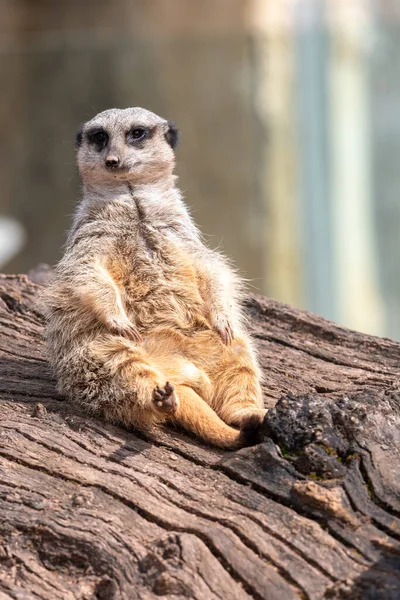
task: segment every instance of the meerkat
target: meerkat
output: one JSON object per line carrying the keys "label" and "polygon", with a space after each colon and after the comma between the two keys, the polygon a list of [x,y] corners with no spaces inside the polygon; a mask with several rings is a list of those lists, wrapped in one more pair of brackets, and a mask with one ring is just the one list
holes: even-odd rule
{"label": "meerkat", "polygon": [[47,318],[46,335],[50,358],[61,394],[110,422],[136,428],[145,433],[165,423],[177,424],[213,445],[224,448],[237,448],[254,443],[266,412],[263,406],[260,382],[261,376],[252,342],[247,332],[241,306],[243,291],[241,280],[224,257],[206,246],[185,205],[176,183],[174,151],[178,140],[178,131],[170,122],[143,108],[107,109],[85,124],[77,135],[77,163],[83,187],[83,198],[77,208],[62,257],[46,292]]}

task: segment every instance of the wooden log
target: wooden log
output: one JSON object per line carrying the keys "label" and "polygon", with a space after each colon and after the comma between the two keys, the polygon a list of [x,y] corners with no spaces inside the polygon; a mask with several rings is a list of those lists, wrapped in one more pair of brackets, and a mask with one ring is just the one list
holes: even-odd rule
{"label": "wooden log", "polygon": [[247,306],[265,377],[265,404],[271,408],[265,421],[263,443],[233,453],[210,448],[177,430],[165,430],[153,440],[84,415],[57,395],[43,349],[43,322],[39,286],[31,279],[46,281],[45,269],[37,275],[0,275],[0,599],[135,599],[164,598],[288,600],[300,599],[371,599],[392,600],[400,598],[400,344],[387,339],[380,339],[349,331],[318,317],[261,297],[250,297]]}

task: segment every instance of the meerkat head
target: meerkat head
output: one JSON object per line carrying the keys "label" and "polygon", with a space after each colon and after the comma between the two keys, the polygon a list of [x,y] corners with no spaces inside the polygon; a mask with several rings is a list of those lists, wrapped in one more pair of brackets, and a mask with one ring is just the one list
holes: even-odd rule
{"label": "meerkat head", "polygon": [[82,127],[77,134],[77,161],[80,174],[84,182],[99,183],[118,181],[124,181],[138,184],[156,181],[172,173],[175,163],[174,150],[178,141],[178,131],[171,123],[151,112],[142,108],[135,107],[126,109],[111,109],[100,113]]}

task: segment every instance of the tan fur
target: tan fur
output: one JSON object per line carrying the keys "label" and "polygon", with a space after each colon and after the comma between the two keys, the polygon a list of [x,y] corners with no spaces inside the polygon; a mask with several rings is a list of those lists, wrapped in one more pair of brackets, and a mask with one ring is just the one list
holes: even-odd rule
{"label": "tan fur", "polygon": [[[204,246],[175,185],[174,154],[167,140],[169,123],[145,109],[114,109],[100,114],[84,126],[81,146],[78,151],[78,163],[83,183],[83,200],[78,208],[62,259],[46,294],[48,310],[47,340],[60,391],[92,412],[101,414],[109,421],[139,428],[144,431],[165,422],[177,423],[210,443],[222,447],[233,448],[247,443],[240,430],[251,417],[261,423],[264,416],[260,386],[260,373],[240,307],[241,283],[224,258]],[[96,148],[87,136],[94,127],[102,128],[109,134],[105,148]],[[143,143],[128,143],[127,134],[133,127],[143,127],[149,134]],[[105,160],[110,154],[120,157],[122,168],[111,170],[105,167]],[[175,388],[167,400],[161,399],[168,381]]]}

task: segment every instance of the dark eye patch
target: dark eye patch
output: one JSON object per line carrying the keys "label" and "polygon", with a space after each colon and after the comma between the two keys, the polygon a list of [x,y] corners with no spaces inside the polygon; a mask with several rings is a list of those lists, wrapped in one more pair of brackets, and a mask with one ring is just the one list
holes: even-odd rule
{"label": "dark eye patch", "polygon": [[150,137],[150,131],[148,128],[144,127],[137,126],[130,129],[126,135],[126,137],[127,143],[134,144],[136,144],[142,142]]}
{"label": "dark eye patch", "polygon": [[83,126],[81,126],[77,132],[76,135],[76,147],[78,148],[81,146],[83,134]]}
{"label": "dark eye patch", "polygon": [[107,132],[102,128],[96,128],[86,132],[86,136],[90,144],[94,145],[98,151],[104,149],[108,142],[109,136]]}
{"label": "dark eye patch", "polygon": [[168,129],[166,133],[165,134],[165,139],[172,149],[175,149],[178,144],[179,140],[179,132],[178,130],[172,122],[168,121]]}

